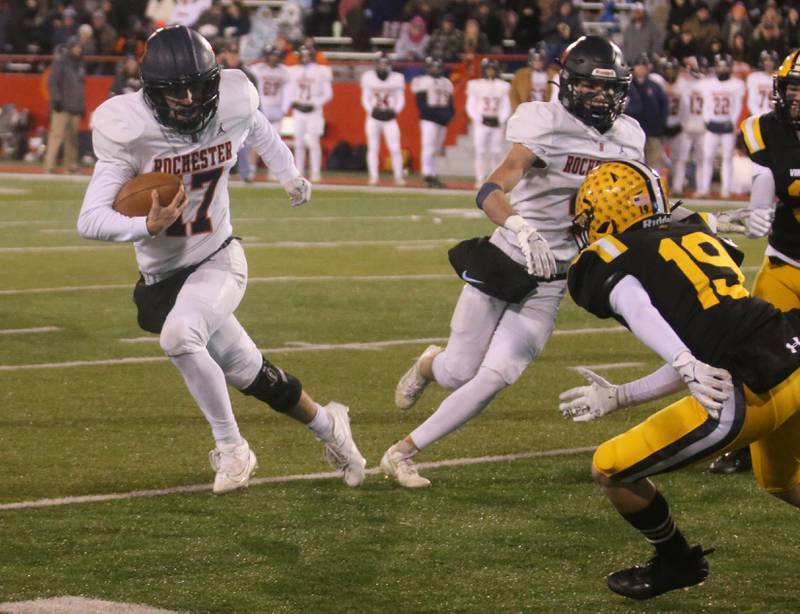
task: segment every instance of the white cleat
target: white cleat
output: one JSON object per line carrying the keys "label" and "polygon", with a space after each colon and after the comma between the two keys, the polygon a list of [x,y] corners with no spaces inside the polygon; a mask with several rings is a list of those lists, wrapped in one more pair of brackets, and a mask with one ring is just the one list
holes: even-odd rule
{"label": "white cleat", "polygon": [[368,185],[371,186],[375,186],[379,185],[379,179],[375,177],[370,177],[368,181]]}
{"label": "white cleat", "polygon": [[216,473],[213,489],[214,494],[223,494],[238,489],[247,487],[251,476],[257,467],[257,459],[245,439],[241,444],[229,444],[221,443],[213,450],[209,451],[209,460],[212,468]]}
{"label": "white cleat", "polygon": [[398,443],[388,449],[383,456],[380,463],[380,467],[386,476],[394,479],[402,486],[408,488],[421,488],[430,486],[431,482],[427,478],[420,476],[415,465],[409,456],[397,449]]}
{"label": "white cleat", "polygon": [[408,409],[414,405],[422,395],[430,381],[423,376],[420,371],[420,364],[422,360],[434,356],[444,350],[440,346],[434,345],[430,345],[426,349],[417,359],[409,370],[402,376],[397,385],[395,392],[395,403],[398,408],[404,410]]}
{"label": "white cleat", "polygon": [[325,407],[333,424],[332,430],[333,440],[325,445],[324,454],[326,459],[334,468],[342,471],[344,482],[351,487],[359,486],[365,479],[366,460],[359,451],[352,437],[349,418],[349,411],[347,407],[337,402],[331,402]]}

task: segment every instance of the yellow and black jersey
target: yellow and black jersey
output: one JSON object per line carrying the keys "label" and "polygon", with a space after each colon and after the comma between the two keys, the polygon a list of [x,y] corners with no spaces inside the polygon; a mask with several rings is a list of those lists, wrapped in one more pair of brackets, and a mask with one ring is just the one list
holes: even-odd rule
{"label": "yellow and black jersey", "polygon": [[749,117],[742,122],[741,129],[748,154],[752,161],[771,170],[775,181],[776,193],[779,201],[769,238],[769,244],[782,253],[792,258],[800,259],[800,141],[797,137],[793,128],[783,121],[773,111],[764,115]]}
{"label": "yellow and black jersey", "polygon": [[609,307],[609,294],[618,281],[628,274],[634,276],[646,290],[654,306],[698,359],[715,366],[728,369],[734,377],[758,393],[767,391],[800,366],[800,309],[784,314],[767,302],[751,296],[743,285],[744,276],[720,239],[713,235],[706,225],[693,216],[683,221],[647,228],[647,218],[622,234],[605,236],[588,247],[573,263],[568,274],[569,291],[576,303],[601,318],[618,317]]}

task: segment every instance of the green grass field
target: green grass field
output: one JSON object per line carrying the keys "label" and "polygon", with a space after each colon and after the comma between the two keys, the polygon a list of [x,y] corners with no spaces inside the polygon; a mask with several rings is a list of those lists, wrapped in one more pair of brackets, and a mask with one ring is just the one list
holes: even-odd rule
{"label": "green grass field", "polygon": [[[357,490],[331,478],[269,482],[223,498],[208,491],[7,510],[17,502],[209,484],[214,477],[205,457],[213,444],[210,431],[173,366],[162,357],[156,339],[137,329],[130,291],[137,275],[132,246],[82,242],[74,230],[84,184],[33,180],[0,179],[0,573],[0,603],[72,594],[190,612],[432,612],[579,611],[598,612],[797,611],[796,511],[758,491],[752,476],[714,477],[699,467],[657,480],[689,540],[718,548],[710,558],[712,573],[705,585],[637,605],[607,591],[605,574],[650,557],[645,542],[616,515],[589,479],[590,453],[573,450],[593,446],[638,422],[657,405],[621,412],[587,425],[564,421],[557,409],[558,392],[581,382],[572,365],[632,364],[601,371],[614,382],[647,373],[659,363],[628,332],[566,332],[616,324],[598,321],[566,300],[559,316],[558,331],[539,360],[479,418],[418,456],[419,462],[562,450],[558,455],[426,469],[434,487],[410,492],[374,474]],[[470,197],[317,191],[310,205],[291,210],[278,189],[232,189],[234,228],[244,239],[252,282],[237,315],[261,348],[271,348],[270,359],[297,375],[318,401],[338,400],[350,406],[354,436],[373,468],[386,448],[429,415],[444,395],[432,388],[409,413],[393,408],[394,383],[431,338],[444,338],[460,285],[448,266],[446,251],[451,242],[490,231],[488,221],[438,212],[443,209],[475,210]],[[233,402],[242,430],[260,459],[259,478],[327,472],[319,443],[301,426],[234,392]],[[740,238],[750,283],[764,244]],[[119,363],[118,359],[151,357],[151,361]]]}

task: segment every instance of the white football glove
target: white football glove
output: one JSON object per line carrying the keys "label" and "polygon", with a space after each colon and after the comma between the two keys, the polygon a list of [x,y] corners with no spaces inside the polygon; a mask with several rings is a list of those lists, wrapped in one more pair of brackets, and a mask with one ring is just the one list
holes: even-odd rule
{"label": "white football glove", "polygon": [[687,349],[677,355],[671,363],[688,387],[692,395],[706,410],[712,418],[717,419],[725,401],[729,398],[733,390],[732,378],[727,370],[713,367],[696,359]]}
{"label": "white football glove", "polygon": [[283,184],[283,186],[290,200],[292,207],[297,207],[309,201],[311,196],[311,184],[308,180],[301,176],[299,176]]}
{"label": "white football glove", "polygon": [[746,220],[746,228],[745,235],[750,238],[759,238],[767,235],[771,228],[772,223],[775,214],[774,209],[768,208],[757,208],[750,210]]}
{"label": "white football glove", "polygon": [[542,278],[552,278],[556,272],[556,263],[555,258],[545,239],[519,215],[512,215],[505,220],[504,227],[516,233],[518,244],[526,260],[528,273]]}
{"label": "white football glove", "polygon": [[571,418],[576,422],[587,422],[603,416],[621,408],[617,392],[618,386],[611,383],[601,376],[584,367],[577,367],[577,371],[590,382],[590,385],[572,388],[559,395],[559,409],[565,418]]}
{"label": "white football glove", "polygon": [[723,211],[716,216],[716,229],[712,228],[716,233],[720,234],[724,233],[731,234],[745,234],[746,230],[745,221],[744,221],[747,216],[747,209],[734,209],[736,210]]}

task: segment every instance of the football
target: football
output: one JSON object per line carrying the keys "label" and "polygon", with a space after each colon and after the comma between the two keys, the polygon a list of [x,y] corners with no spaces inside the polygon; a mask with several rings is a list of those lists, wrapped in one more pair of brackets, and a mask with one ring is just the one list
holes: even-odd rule
{"label": "football", "polygon": [[116,197],[113,206],[116,211],[130,217],[146,216],[150,210],[152,203],[150,194],[153,189],[157,189],[161,205],[166,205],[170,203],[177,193],[182,181],[180,176],[161,172],[152,172],[137,176],[123,185]]}

